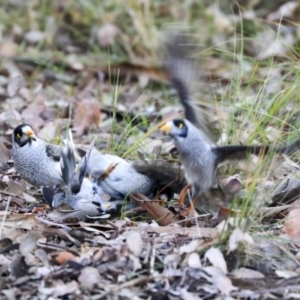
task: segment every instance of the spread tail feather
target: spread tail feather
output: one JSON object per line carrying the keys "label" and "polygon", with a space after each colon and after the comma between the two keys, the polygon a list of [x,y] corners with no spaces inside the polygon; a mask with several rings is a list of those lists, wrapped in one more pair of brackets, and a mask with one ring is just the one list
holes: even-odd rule
{"label": "spread tail feather", "polygon": [[140,163],[136,163],[132,165],[135,169],[135,170],[144,175],[149,177],[152,182],[154,189],[170,195],[175,193],[179,194],[183,188],[187,183],[185,179],[183,171],[178,168],[179,167],[174,167],[166,163],[157,162]]}
{"label": "spread tail feather", "polygon": [[95,145],[96,137],[92,142],[89,149],[86,153],[83,159],[83,163],[80,168],[79,171],[79,180],[80,186],[82,182],[84,177],[89,174],[86,174],[86,171],[90,157],[92,150],[94,147],[94,143]]}
{"label": "spread tail feather", "polygon": [[68,185],[76,167],[76,161],[74,147],[71,129],[69,129],[69,137],[67,141],[66,142],[66,146],[61,149],[61,157],[60,161],[62,174],[62,177],[65,183]]}
{"label": "spread tail feather", "polygon": [[264,145],[241,145],[223,146],[219,146],[211,149],[217,155],[218,159],[218,164],[228,159],[244,159],[249,154],[261,155],[265,155],[271,153],[280,153],[291,154],[295,152],[300,149],[300,140],[298,140],[293,143],[289,145],[278,146]]}

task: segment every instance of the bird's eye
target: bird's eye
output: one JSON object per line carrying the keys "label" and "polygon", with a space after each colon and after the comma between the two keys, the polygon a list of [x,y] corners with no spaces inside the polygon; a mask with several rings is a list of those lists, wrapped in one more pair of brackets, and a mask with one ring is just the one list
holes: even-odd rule
{"label": "bird's eye", "polygon": [[17,138],[21,139],[21,134],[19,133],[17,133],[16,137],[17,135]]}

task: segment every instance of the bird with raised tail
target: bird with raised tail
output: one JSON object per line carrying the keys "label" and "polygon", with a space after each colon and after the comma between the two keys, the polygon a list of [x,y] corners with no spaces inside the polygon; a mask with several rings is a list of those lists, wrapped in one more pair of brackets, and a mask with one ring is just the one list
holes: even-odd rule
{"label": "bird with raised tail", "polygon": [[246,158],[248,154],[263,155],[270,153],[292,153],[296,151],[300,148],[300,139],[290,145],[277,146],[265,145],[240,145],[218,146],[212,143],[203,132],[186,119],[176,119],[166,123],[160,129],[171,136],[173,140],[184,169],[186,179],[191,188],[191,195],[193,199],[197,199],[200,196],[216,183],[218,165],[222,162],[228,159],[242,159]]}
{"label": "bird with raised tail", "polygon": [[179,157],[184,169],[186,179],[191,189],[191,196],[194,201],[198,201],[197,206],[201,208],[201,195],[216,183],[217,168],[220,163],[227,159],[246,158],[249,153],[258,155],[272,152],[281,153],[292,153],[300,148],[300,139],[290,145],[277,146],[265,145],[240,145],[218,146],[213,143],[206,123],[203,117],[200,113],[189,90],[187,79],[192,77],[188,73],[196,74],[195,66],[186,50],[186,45],[190,44],[184,35],[176,34],[169,37],[165,53],[164,66],[184,108],[185,115],[185,119],[175,119],[166,123],[161,130],[171,136],[178,152]]}

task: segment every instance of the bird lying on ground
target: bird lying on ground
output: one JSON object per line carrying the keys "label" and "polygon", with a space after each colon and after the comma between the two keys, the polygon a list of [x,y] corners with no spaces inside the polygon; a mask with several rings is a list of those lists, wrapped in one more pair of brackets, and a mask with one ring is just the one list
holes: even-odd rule
{"label": "bird lying on ground", "polygon": [[[140,163],[130,163],[123,159],[115,155],[101,153],[93,147],[86,168],[87,173],[98,179],[96,184],[114,199],[123,199],[131,193],[137,191],[152,198],[159,189],[164,189],[164,193],[168,193],[171,198],[173,193],[170,188],[166,186],[174,181],[178,176],[178,169],[172,167],[167,164],[155,163],[154,162],[146,164]],[[37,187],[64,186],[66,183],[66,178],[72,174],[78,160],[77,155],[73,166],[68,168],[61,168],[61,146],[48,143],[37,137],[30,125],[26,124],[21,124],[14,129],[12,137],[12,155],[16,170],[20,175],[24,179]],[[105,173],[111,166],[113,169],[104,177]],[[178,192],[176,185],[172,184],[173,189]],[[79,164],[79,168],[82,166],[84,159]],[[62,171],[72,173],[64,175]],[[78,149],[76,146],[76,154]]]}
{"label": "bird lying on ground", "polygon": [[[140,192],[151,198],[160,190],[169,197],[172,197],[174,192],[179,193],[185,184],[177,169],[167,164],[158,163],[146,164],[137,163],[132,164],[115,155],[103,154],[97,151],[92,145],[76,167],[75,153],[74,146],[71,142],[67,141],[67,145],[61,150],[61,166],[62,176],[67,187],[65,189],[57,188],[42,187],[42,192],[49,205],[56,208],[63,204],[68,204],[72,209],[87,211],[89,215],[109,213],[113,211],[118,211],[122,205],[126,205],[126,209],[133,207],[130,201],[125,203],[124,199],[132,193],[136,192]],[[72,141],[72,137],[68,139]]]}
{"label": "bird lying on ground", "polygon": [[160,193],[166,195],[169,201],[173,197],[174,193],[179,193],[185,183],[182,173],[179,169],[168,164],[159,162],[137,163],[131,163],[117,156],[108,154],[102,154],[93,147],[86,170],[88,174],[91,174],[93,178],[97,178],[97,187],[99,187],[113,199],[123,200],[132,193],[139,192],[151,199],[152,198]]}
{"label": "bird lying on ground", "polygon": [[300,139],[291,145],[283,146],[272,146],[268,145],[250,146],[244,145],[218,146],[213,143],[209,135],[209,131],[201,116],[196,111],[196,106],[190,94],[186,80],[186,74],[193,65],[190,61],[187,65],[188,55],[183,46],[188,44],[186,39],[182,36],[175,35],[175,37],[169,41],[164,62],[165,68],[168,73],[174,88],[177,90],[178,96],[185,110],[185,119],[176,119],[168,122],[160,129],[169,134],[173,139],[185,172],[186,179],[191,189],[191,196],[194,201],[196,200],[196,206],[201,206],[201,195],[216,183],[217,171],[218,165],[226,159],[246,158],[249,153],[258,155],[272,152],[281,153],[291,153],[299,149],[300,145]]}
{"label": "bird lying on ground", "polygon": [[66,204],[75,210],[82,210],[88,215],[92,216],[100,213],[106,213],[115,210],[117,210],[118,206],[122,205],[122,201],[107,201],[111,198],[103,192],[100,187],[95,188],[95,181],[91,174],[87,174],[87,169],[93,148],[93,142],[89,150],[80,162],[80,166],[76,166],[75,151],[71,138],[61,150],[61,162],[60,160],[62,175],[63,179],[66,185],[65,189],[57,188],[55,189],[47,187],[42,187],[42,192],[48,204],[56,209],[63,204]]}

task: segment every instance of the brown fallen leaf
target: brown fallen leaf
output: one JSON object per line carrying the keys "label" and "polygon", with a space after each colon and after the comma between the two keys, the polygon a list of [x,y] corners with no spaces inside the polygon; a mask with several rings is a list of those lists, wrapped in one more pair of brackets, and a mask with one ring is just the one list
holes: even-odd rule
{"label": "brown fallen leaf", "polygon": [[22,110],[21,114],[22,118],[26,119],[27,120],[34,120],[46,109],[46,105],[44,103],[36,104],[37,103],[29,105],[27,108],[26,108]]}
{"label": "brown fallen leaf", "polygon": [[292,239],[296,241],[299,241],[300,239],[300,210],[299,208],[295,208],[290,211],[286,217],[285,221],[284,222],[282,230]]}
{"label": "brown fallen leaf", "polygon": [[0,170],[6,170],[8,167],[7,163],[9,159],[10,155],[10,153],[8,149],[6,147],[3,142],[0,141]]}
{"label": "brown fallen leaf", "polygon": [[12,127],[14,128],[15,126],[19,125],[22,120],[22,118],[20,114],[17,110],[11,109],[9,109],[9,110],[1,112],[0,115],[0,126],[7,125],[8,127]]}
{"label": "brown fallen leaf", "polygon": [[81,97],[76,100],[75,103],[75,111],[74,115],[73,126],[76,131],[75,136],[81,136],[93,123],[97,126],[99,125],[100,119],[100,105],[98,99],[92,95],[90,95],[86,97]]}
{"label": "brown fallen leaf", "polygon": [[9,81],[7,88],[7,92],[9,97],[11,97],[15,96],[20,88],[21,80],[21,76],[17,76],[13,78]]}
{"label": "brown fallen leaf", "polygon": [[12,180],[10,180],[8,184],[8,190],[9,192],[14,194],[15,195],[19,196],[23,194],[25,190],[25,187],[17,183]]}
{"label": "brown fallen leaf", "polygon": [[[22,234],[24,234],[24,230],[34,231],[41,232],[48,232],[48,233],[52,232],[57,234],[57,229],[55,228],[51,228],[43,223],[42,223],[37,219],[35,214],[19,214],[15,213],[13,214],[9,214],[4,211],[0,213],[0,217],[1,219],[5,217],[4,227],[1,233],[2,234],[0,238],[7,237],[9,236],[11,239],[12,232],[16,232],[16,236],[18,236]],[[16,231],[20,230],[20,232]]]}
{"label": "brown fallen leaf", "polygon": [[71,253],[67,251],[63,250],[65,251],[60,252],[58,256],[56,258],[57,261],[62,265],[68,262],[69,261],[76,261],[76,257]]}
{"label": "brown fallen leaf", "polygon": [[220,222],[220,221],[228,218],[229,217],[240,217],[245,216],[245,218],[248,214],[248,213],[241,210],[229,209],[231,208],[224,207],[220,207],[217,214],[214,218]]}
{"label": "brown fallen leaf", "polygon": [[135,194],[131,194],[131,198],[150,214],[157,223],[162,226],[165,226],[175,222],[179,220],[179,215],[177,216],[166,208],[161,206],[156,202],[151,201],[150,199],[143,195],[139,193],[133,193]]}
{"label": "brown fallen leaf", "polygon": [[48,122],[44,124],[43,128],[39,131],[39,137],[40,137],[45,140],[48,141],[54,140],[56,135],[56,131],[57,127],[54,121],[50,122]]}

